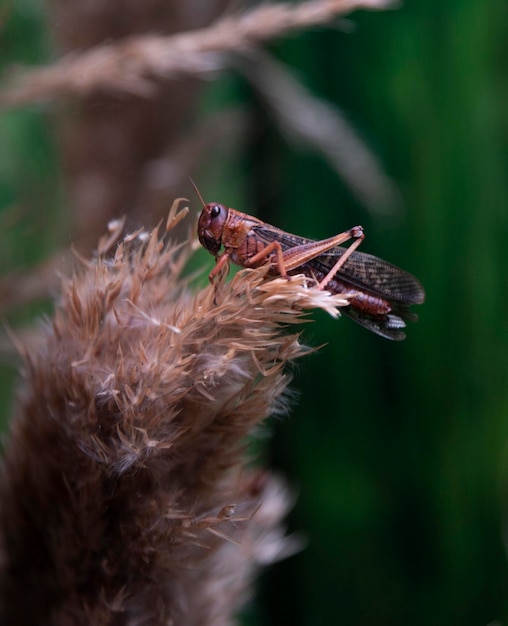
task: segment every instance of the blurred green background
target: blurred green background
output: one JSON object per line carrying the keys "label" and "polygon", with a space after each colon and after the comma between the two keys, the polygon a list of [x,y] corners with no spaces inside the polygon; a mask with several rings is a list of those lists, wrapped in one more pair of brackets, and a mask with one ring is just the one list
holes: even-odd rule
{"label": "blurred green background", "polygon": [[[389,343],[344,318],[336,322],[318,313],[304,331],[308,344],[328,344],[295,366],[293,388],[299,393],[289,416],[271,424],[272,436],[264,452],[265,461],[286,476],[298,497],[287,525],[304,536],[308,546],[301,553],[272,567],[261,579],[257,599],[244,612],[245,625],[269,624],[375,626],[449,624],[472,625],[508,622],[508,573],[505,547],[508,475],[508,293],[506,287],[508,220],[508,73],[507,4],[498,0],[415,0],[394,11],[353,14],[341,27],[295,34],[269,45],[272,54],[289,65],[312,93],[338,106],[399,188],[401,200],[390,212],[365,209],[322,156],[285,142],[257,93],[240,74],[223,73],[198,91],[195,121],[225,107],[243,107],[255,129],[217,164],[215,151],[208,153],[195,174],[203,194],[293,232],[313,238],[326,237],[361,223],[368,234],[362,249],[393,262],[419,277],[427,290],[427,303],[418,310],[420,321],[410,326],[405,343]],[[74,238],[58,131],[59,105],[37,104],[0,114],[0,271],[11,278],[0,291],[4,305],[19,273],[39,264]],[[54,43],[48,29],[49,9],[34,0],[22,0],[3,10],[0,28],[0,70],[17,63],[46,63],[53,57]],[[4,423],[12,405],[16,362],[6,350],[0,380]],[[3,314],[16,328],[49,308],[39,300]],[[186,181],[176,195],[191,196],[190,185]]]}

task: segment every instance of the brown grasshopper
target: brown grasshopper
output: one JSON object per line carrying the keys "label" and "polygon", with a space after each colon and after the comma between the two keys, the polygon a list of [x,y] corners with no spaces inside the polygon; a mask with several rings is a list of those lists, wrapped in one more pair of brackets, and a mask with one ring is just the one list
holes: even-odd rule
{"label": "brown grasshopper", "polygon": [[[318,286],[335,294],[346,293],[350,304],[341,311],[372,332],[392,340],[401,340],[405,338],[403,330],[407,321],[417,321],[417,316],[409,310],[410,305],[423,303],[425,299],[424,289],[417,279],[403,270],[372,255],[355,251],[364,239],[363,227],[357,226],[327,239],[316,241],[285,232],[254,217],[240,212],[219,203],[204,203],[198,223],[198,237],[200,242],[216,259],[216,264],[209,276],[211,282],[230,261],[247,268],[254,268],[269,262],[271,266],[270,274],[288,278],[292,275],[303,274],[317,281]],[[346,249],[340,245],[352,239],[353,243]]]}

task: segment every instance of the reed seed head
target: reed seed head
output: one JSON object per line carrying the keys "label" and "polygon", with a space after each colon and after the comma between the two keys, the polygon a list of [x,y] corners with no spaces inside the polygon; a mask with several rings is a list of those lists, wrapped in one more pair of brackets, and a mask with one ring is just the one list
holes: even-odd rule
{"label": "reed seed head", "polygon": [[168,219],[167,232],[136,233],[116,243],[122,224],[114,224],[100,243],[98,256],[64,282],[53,319],[46,325],[43,346],[25,357],[25,382],[6,447],[0,483],[0,622],[7,624],[177,624],[186,626],[230,624],[248,595],[257,568],[295,549],[279,525],[291,501],[283,481],[266,471],[252,467],[245,440],[269,415],[286,411],[285,391],[289,380],[285,365],[308,352],[291,326],[301,321],[303,309],[318,306],[333,312],[346,301],[305,285],[302,278],[267,280],[265,269],[241,271],[229,282],[194,292],[182,274],[193,245],[172,243],[170,231],[183,216],[176,201]]}

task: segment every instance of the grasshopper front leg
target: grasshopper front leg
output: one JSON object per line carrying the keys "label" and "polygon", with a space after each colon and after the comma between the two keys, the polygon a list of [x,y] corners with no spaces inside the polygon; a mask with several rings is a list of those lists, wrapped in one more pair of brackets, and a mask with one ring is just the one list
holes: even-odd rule
{"label": "grasshopper front leg", "polygon": [[230,253],[225,252],[216,259],[216,264],[212,270],[209,275],[209,280],[212,285],[214,284],[214,280],[217,275],[225,265],[228,266],[230,258]]}

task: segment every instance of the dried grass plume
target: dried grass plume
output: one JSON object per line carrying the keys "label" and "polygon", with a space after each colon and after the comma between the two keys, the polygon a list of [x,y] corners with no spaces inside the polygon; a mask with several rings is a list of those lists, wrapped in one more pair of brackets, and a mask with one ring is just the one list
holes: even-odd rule
{"label": "dried grass plume", "polygon": [[69,55],[50,67],[30,70],[20,73],[12,86],[0,92],[0,107],[11,107],[42,100],[58,98],[63,96],[88,94],[94,91],[121,91],[145,96],[151,94],[155,86],[154,79],[158,77],[173,77],[183,74],[199,75],[210,70],[222,69],[227,62],[225,55],[234,52],[244,51],[255,45],[294,31],[325,24],[338,17],[359,9],[381,10],[391,5],[392,0],[310,0],[306,2],[263,4],[238,16],[226,17],[205,28],[170,36],[138,35],[110,44],[98,46],[79,55]]}
{"label": "dried grass plume", "polygon": [[[235,615],[250,594],[253,577],[260,566],[281,557],[294,548],[280,526],[291,499],[279,478],[251,465],[245,441],[268,416],[286,410],[287,363],[309,351],[288,327],[300,320],[303,307],[322,306],[333,312],[347,301],[305,286],[299,281],[265,281],[265,270],[243,271],[216,291],[210,286],[194,294],[181,274],[192,250],[191,243],[175,244],[168,234],[137,232],[116,243],[123,224],[117,223],[100,243],[97,257],[64,282],[54,318],[46,325],[44,345],[25,357],[25,385],[11,425],[0,478],[0,623],[7,625],[143,625],[216,626],[234,623]],[[186,214],[175,203],[168,220],[168,232]]]}

